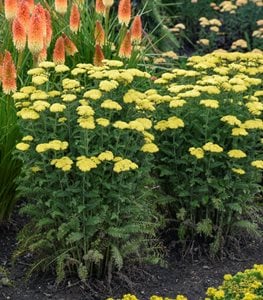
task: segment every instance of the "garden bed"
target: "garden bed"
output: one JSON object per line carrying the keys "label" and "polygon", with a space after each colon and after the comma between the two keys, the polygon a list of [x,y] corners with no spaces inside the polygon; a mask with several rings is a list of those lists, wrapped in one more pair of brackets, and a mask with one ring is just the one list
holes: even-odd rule
{"label": "garden bed", "polygon": [[51,274],[39,275],[30,279],[27,284],[25,281],[26,269],[30,261],[30,256],[26,255],[15,263],[14,267],[11,266],[11,256],[16,246],[16,234],[25,222],[17,213],[9,223],[10,224],[0,227],[0,265],[10,271],[11,286],[0,286],[0,299],[22,300],[27,299],[42,300],[46,299],[73,300],[103,300],[110,296],[119,297],[124,294],[130,292],[134,294],[141,300],[148,300],[151,295],[159,295],[171,297],[181,294],[187,296],[189,300],[205,299],[205,292],[208,287],[221,285],[225,273],[234,274],[239,271],[252,267],[255,263],[259,264],[263,262],[263,252],[262,254],[263,243],[252,240],[243,244],[239,251],[231,252],[226,257],[212,261],[208,257],[203,255],[197,259],[186,258],[182,261],[171,241],[169,248],[171,249],[167,257],[168,267],[165,268],[158,266],[145,265],[140,267],[131,267],[127,268],[118,274],[114,274],[110,287],[111,293],[107,281],[91,280],[87,283],[84,283],[75,279],[68,280],[58,287],[55,285],[55,277]]}

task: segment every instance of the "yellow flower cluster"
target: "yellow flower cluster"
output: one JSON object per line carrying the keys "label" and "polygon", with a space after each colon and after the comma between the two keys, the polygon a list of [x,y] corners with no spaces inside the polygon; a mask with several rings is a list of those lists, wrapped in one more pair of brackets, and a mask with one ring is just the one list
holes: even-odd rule
{"label": "yellow flower cluster", "polygon": [[65,156],[64,157],[57,159],[55,159],[51,160],[51,165],[53,165],[57,168],[63,170],[65,172],[70,170],[72,166],[73,162],[69,157]]}
{"label": "yellow flower cluster", "polygon": [[241,150],[237,149],[233,149],[229,151],[227,152],[229,153],[227,153],[229,157],[233,158],[237,158],[238,159],[243,158],[247,156],[246,153]]}
{"label": "yellow flower cluster", "polygon": [[[187,298],[186,297],[182,295],[178,295],[174,298],[165,297],[154,295],[150,297],[149,300],[187,300]],[[138,298],[134,295],[130,294],[127,294],[123,295],[121,299],[108,298],[105,300],[139,300],[139,298]]]}
{"label": "yellow flower cluster", "polygon": [[230,299],[254,300],[258,300],[262,299],[259,288],[261,288],[263,283],[263,265],[256,265],[252,269],[248,269],[243,272],[239,272],[235,275],[227,274],[224,276],[224,280],[223,284],[217,288],[209,287],[205,295],[209,296],[204,300]]}
{"label": "yellow flower cluster", "polygon": [[163,131],[169,129],[175,129],[184,127],[184,123],[183,120],[175,116],[168,118],[168,120],[162,120],[157,123],[154,127],[156,130]]}
{"label": "yellow flower cluster", "polygon": [[209,152],[218,153],[223,152],[224,149],[219,145],[217,144],[215,144],[211,142],[207,142],[202,148],[206,151]]}
{"label": "yellow flower cluster", "polygon": [[205,154],[203,149],[199,147],[195,148],[196,147],[190,147],[189,150],[190,154],[194,156],[198,159],[200,159],[204,157],[204,153]]}
{"label": "yellow flower cluster", "polygon": [[56,150],[54,151],[66,150],[68,147],[69,143],[65,141],[55,140],[54,140],[47,143],[42,143],[37,145],[36,148],[36,152],[41,153],[45,152],[49,150]]}

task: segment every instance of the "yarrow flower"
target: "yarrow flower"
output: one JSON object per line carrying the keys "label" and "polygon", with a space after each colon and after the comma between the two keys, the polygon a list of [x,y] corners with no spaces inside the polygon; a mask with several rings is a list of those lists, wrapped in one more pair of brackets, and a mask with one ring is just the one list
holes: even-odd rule
{"label": "yarrow flower", "polygon": [[114,166],[113,171],[117,173],[123,172],[125,171],[134,170],[138,168],[138,165],[130,160],[128,159],[122,159],[114,163]]}
{"label": "yarrow flower", "polygon": [[64,157],[57,159],[55,159],[51,160],[51,165],[55,165],[56,168],[60,169],[65,172],[70,170],[72,167],[73,162],[69,157],[65,156]]}
{"label": "yarrow flower", "polygon": [[97,168],[97,164],[92,159],[85,156],[79,156],[81,157],[77,157],[77,159],[76,166],[83,172],[88,172],[92,169]]}
{"label": "yarrow flower", "polygon": [[202,100],[201,99],[200,104],[210,108],[218,108],[219,106],[219,102],[217,100],[213,100],[205,99],[207,100]]}
{"label": "yarrow flower", "polygon": [[252,161],[251,164],[252,166],[258,168],[259,169],[263,169],[263,160],[254,160],[256,161]]}
{"label": "yarrow flower", "polygon": [[143,145],[141,149],[142,152],[153,153],[155,153],[159,151],[159,149],[157,145],[153,143],[147,143]]}
{"label": "yarrow flower", "polygon": [[244,175],[246,173],[245,170],[244,170],[240,168],[232,168],[232,170],[235,174],[236,173],[240,175]]}
{"label": "yarrow flower", "polygon": [[199,148],[191,147],[189,149],[190,154],[194,156],[198,159],[200,159],[204,157],[204,150],[202,148],[198,147]]}
{"label": "yarrow flower", "polygon": [[246,157],[247,156],[246,153],[241,150],[235,149],[231,149],[233,150],[228,151],[228,153],[227,153],[229,157],[233,158],[237,158],[237,159]]}
{"label": "yarrow flower", "polygon": [[105,100],[104,100],[101,105],[102,108],[114,110],[122,110],[122,106],[117,102],[109,99]]}
{"label": "yarrow flower", "polygon": [[22,151],[27,151],[30,147],[30,145],[26,143],[21,143],[23,142],[19,143],[16,145],[16,149]]}
{"label": "yarrow flower", "polygon": [[211,142],[208,142],[202,147],[205,151],[217,153],[223,152],[223,148],[217,144],[215,144]]}

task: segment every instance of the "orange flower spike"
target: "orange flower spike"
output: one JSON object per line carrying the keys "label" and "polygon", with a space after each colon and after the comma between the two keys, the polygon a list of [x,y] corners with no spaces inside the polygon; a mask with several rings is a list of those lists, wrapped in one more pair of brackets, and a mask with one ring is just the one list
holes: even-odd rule
{"label": "orange flower spike", "polygon": [[140,43],[142,38],[142,23],[141,18],[140,16],[136,16],[133,21],[133,22],[131,26],[131,38],[132,42]]}
{"label": "orange flower spike", "polygon": [[25,0],[25,1],[28,5],[30,12],[31,14],[33,12],[35,5],[34,0]]}
{"label": "orange flower spike", "polygon": [[30,11],[29,6],[27,1],[24,0],[20,2],[18,8],[17,15],[16,19],[17,18],[21,24],[22,25],[24,26],[26,32],[28,31],[29,25],[30,15]]}
{"label": "orange flower spike", "polygon": [[120,24],[125,24],[127,27],[129,23],[131,18],[131,0],[120,0],[118,8],[118,19]]}
{"label": "orange flower spike", "polygon": [[105,7],[102,0],[96,0],[95,9],[96,13],[101,14],[103,15],[105,11]]}
{"label": "orange flower spike", "polygon": [[47,48],[48,47],[44,46],[40,53],[38,55],[37,60],[38,64],[44,61],[46,61],[47,57]]}
{"label": "orange flower spike", "polygon": [[95,44],[98,45],[102,46],[104,45],[105,37],[105,33],[103,28],[100,22],[98,21],[96,21],[95,32],[94,31]]}
{"label": "orange flower spike", "polygon": [[65,51],[67,55],[74,56],[78,51],[77,47],[76,46],[72,41],[72,40],[69,39],[67,35],[63,33],[62,36],[64,40]]}
{"label": "orange flower spike", "polygon": [[67,0],[55,0],[55,8],[56,12],[57,12],[63,15],[67,12],[68,7],[68,3]]}
{"label": "orange flower spike", "polygon": [[17,0],[5,0],[4,3],[5,18],[9,21],[15,20],[14,19],[16,16],[17,11],[18,7],[18,4]]}
{"label": "orange flower spike", "polygon": [[35,7],[33,11],[33,14],[38,15],[40,17],[42,26],[43,34],[44,38],[46,38],[46,15],[45,10],[41,4],[39,2]]}
{"label": "orange flower spike", "polygon": [[131,57],[132,49],[131,39],[131,35],[130,31],[127,31],[127,32],[121,44],[119,52],[119,56],[125,58],[129,58]]}
{"label": "orange flower spike", "polygon": [[102,62],[105,58],[102,50],[100,46],[98,45],[95,46],[95,51],[93,60],[93,64],[96,66],[102,66],[103,64],[103,62]]}
{"label": "orange flower spike", "polygon": [[52,28],[52,23],[50,14],[48,10],[46,8],[45,10],[46,26],[46,47],[48,48],[50,45],[52,38],[53,31]]}
{"label": "orange flower spike", "polygon": [[72,32],[77,33],[79,29],[80,25],[80,14],[79,9],[77,4],[73,4],[71,9],[70,18],[70,28]]}
{"label": "orange flower spike", "polygon": [[25,28],[20,22],[17,18],[15,18],[12,24],[12,28],[13,42],[16,49],[20,52],[21,52],[25,49],[26,43],[26,32]]}
{"label": "orange flower spike", "polygon": [[3,68],[2,63],[3,65],[3,59],[4,57],[2,53],[0,51],[0,84],[2,80],[2,74]]}
{"label": "orange flower spike", "polygon": [[64,39],[63,37],[59,37],[56,41],[53,53],[53,62],[56,64],[64,64],[65,62],[65,48]]}
{"label": "orange flower spike", "polygon": [[16,84],[16,71],[14,63],[12,59],[12,57],[9,51],[5,51],[5,54],[3,59],[2,70],[2,75],[1,73],[2,81],[2,86],[4,94],[10,94],[11,92],[15,92],[17,87]]}
{"label": "orange flower spike", "polygon": [[29,25],[28,36],[28,47],[30,51],[33,55],[36,55],[40,53],[44,46],[44,38],[43,25],[41,17],[39,15],[33,14],[30,19]]}

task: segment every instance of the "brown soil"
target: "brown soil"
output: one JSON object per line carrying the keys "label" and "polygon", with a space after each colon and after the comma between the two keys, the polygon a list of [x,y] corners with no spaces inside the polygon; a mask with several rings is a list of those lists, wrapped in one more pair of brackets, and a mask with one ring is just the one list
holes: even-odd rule
{"label": "brown soil", "polygon": [[110,288],[105,281],[92,280],[87,283],[80,282],[75,279],[69,280],[59,287],[55,286],[55,279],[53,275],[47,274],[33,278],[26,282],[24,278],[27,267],[27,262],[31,259],[27,255],[22,259],[17,261],[13,267],[10,261],[12,253],[16,247],[16,234],[23,224],[23,220],[16,214],[11,222],[7,225],[0,227],[0,265],[10,271],[11,286],[0,285],[0,299],[22,300],[26,299],[35,300],[55,299],[60,300],[103,300],[109,296],[119,297],[126,293],[131,293],[136,295],[139,299],[144,300],[155,294],[162,296],[174,297],[178,294],[182,294],[188,297],[189,300],[195,300],[204,299],[206,289],[210,286],[218,286],[222,281],[224,274],[229,273],[234,274],[247,268],[252,268],[254,263],[263,264],[263,242],[254,241],[250,241],[241,248],[238,252],[220,260],[212,261],[205,256],[195,259],[178,260],[178,256],[174,248],[170,251],[167,268],[149,265],[138,267],[130,267],[122,272],[114,274]]}

